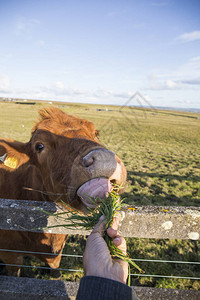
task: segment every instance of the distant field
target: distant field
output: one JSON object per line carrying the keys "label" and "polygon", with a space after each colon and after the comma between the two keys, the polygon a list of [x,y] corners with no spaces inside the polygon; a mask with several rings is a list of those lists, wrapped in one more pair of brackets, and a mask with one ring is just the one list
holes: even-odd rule
{"label": "distant field", "polygon": [[[199,206],[200,198],[200,114],[181,112],[144,109],[125,107],[64,103],[54,103],[65,112],[93,121],[100,133],[100,140],[106,147],[116,152],[126,165],[128,172],[127,188],[124,194],[125,202],[135,205]],[[128,243],[132,258],[149,258],[198,261],[199,255],[199,242],[191,241],[169,241],[159,240],[155,244],[155,240],[129,239]],[[51,105],[46,103],[38,103],[34,106],[11,103],[0,103],[0,137],[12,138],[22,141],[29,141],[31,129],[37,118],[37,109]],[[161,273],[186,276],[196,276],[200,277],[200,273],[196,267],[191,265],[181,271],[180,265],[164,264],[150,264],[142,263],[142,268],[149,272]],[[196,289],[200,288],[199,282],[192,280],[182,280],[144,278],[134,281],[134,284],[160,287],[183,288],[191,288]],[[69,237],[70,244],[64,248],[66,253],[82,252],[85,243],[84,239]],[[75,268],[80,268],[79,258],[72,262],[63,262],[62,267]],[[69,275],[64,274],[64,279],[75,279],[81,276],[77,274]],[[27,276],[26,270],[23,276]],[[36,274],[35,276],[44,276]]]}

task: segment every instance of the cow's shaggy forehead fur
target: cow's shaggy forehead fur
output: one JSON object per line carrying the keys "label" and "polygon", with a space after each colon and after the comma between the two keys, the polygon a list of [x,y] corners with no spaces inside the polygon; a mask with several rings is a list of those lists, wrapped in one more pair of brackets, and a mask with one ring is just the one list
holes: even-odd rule
{"label": "cow's shaggy forehead fur", "polygon": [[67,114],[59,109],[58,109],[54,107],[51,108],[46,108],[39,111],[39,122],[36,123],[32,130],[32,134],[33,133],[38,129],[47,130],[55,134],[60,135],[71,137],[72,134],[71,131],[72,130],[78,138],[79,134],[86,137],[90,139],[95,139],[97,142],[96,137],[97,131],[93,123],[87,120],[78,118]]}

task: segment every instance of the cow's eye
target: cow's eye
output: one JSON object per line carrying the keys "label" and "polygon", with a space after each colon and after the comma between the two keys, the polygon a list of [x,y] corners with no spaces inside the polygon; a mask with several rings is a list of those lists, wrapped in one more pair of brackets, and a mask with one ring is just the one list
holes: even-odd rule
{"label": "cow's eye", "polygon": [[100,136],[98,135],[100,135],[98,130],[95,131],[95,136],[98,137]]}
{"label": "cow's eye", "polygon": [[44,145],[42,143],[38,143],[38,145],[37,143],[35,147],[37,152],[41,152],[44,148]]}

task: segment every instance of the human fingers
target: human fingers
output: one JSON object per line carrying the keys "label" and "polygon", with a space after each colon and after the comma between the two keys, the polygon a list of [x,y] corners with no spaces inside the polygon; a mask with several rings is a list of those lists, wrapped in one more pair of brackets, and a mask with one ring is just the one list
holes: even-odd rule
{"label": "human fingers", "polygon": [[116,217],[114,217],[113,220],[111,227],[110,226],[107,230],[107,235],[108,233],[109,237],[113,239],[114,238],[118,235],[119,235],[117,231],[119,224],[119,219]]}
{"label": "human fingers", "polygon": [[107,233],[110,238],[113,239],[117,237],[118,235],[119,237],[119,234],[117,230],[116,230],[111,227],[107,229]]}
{"label": "human fingers", "polygon": [[91,234],[98,233],[101,235],[103,235],[103,234],[105,227],[106,223],[104,215],[102,215],[99,220],[99,222],[95,225],[94,229],[93,229]]}
{"label": "human fingers", "polygon": [[113,220],[111,227],[112,228],[115,230],[117,230],[119,225],[119,221],[118,217],[114,217]]}
{"label": "human fingers", "polygon": [[112,237],[113,242],[118,248],[119,249],[125,254],[126,254],[127,249],[126,245],[126,241],[125,241],[124,237],[120,236],[117,230],[115,230],[111,227],[107,229],[107,233],[110,237],[111,239]]}
{"label": "human fingers", "polygon": [[123,253],[124,254],[126,255],[127,253],[127,249],[126,242],[124,238],[125,237],[120,236],[117,236],[117,237],[113,239],[113,243],[117,246],[117,248],[121,250]]}
{"label": "human fingers", "polygon": [[[99,220],[99,221],[95,226],[92,232],[93,233],[99,232],[99,233],[103,234],[103,233],[106,223],[104,215],[102,215]],[[110,228],[114,230],[115,231],[110,231],[112,236],[111,237],[111,238],[115,236],[115,232],[118,228],[119,224],[119,220],[116,216],[115,218],[114,216],[112,224]]]}

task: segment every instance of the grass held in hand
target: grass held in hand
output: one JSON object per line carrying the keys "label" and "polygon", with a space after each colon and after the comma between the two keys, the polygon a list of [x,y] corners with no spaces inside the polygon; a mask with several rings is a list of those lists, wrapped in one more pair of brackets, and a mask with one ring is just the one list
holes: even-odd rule
{"label": "grass held in hand", "polygon": [[[130,265],[137,269],[139,272],[143,272],[139,266],[127,255],[125,254],[119,249],[114,244],[111,238],[107,234],[107,229],[112,226],[113,219],[117,213],[123,206],[123,202],[119,200],[119,194],[114,190],[109,193],[108,197],[100,200],[100,204],[94,209],[88,208],[89,213],[86,215],[80,214],[80,212],[70,207],[70,209],[67,213],[66,211],[62,213],[56,214],[56,216],[65,220],[66,220],[66,224],[60,226],[71,228],[72,229],[81,228],[87,230],[92,230],[99,221],[100,217],[104,214],[104,220],[106,223],[104,232],[103,237],[107,244],[109,250],[112,257],[121,259],[125,261],[129,264],[129,272],[130,270]],[[95,201],[91,199],[90,202],[96,203],[99,199]],[[130,275],[129,277],[128,283],[130,283]],[[64,202],[65,206],[66,208],[66,204]],[[52,226],[55,227],[57,226]]]}

